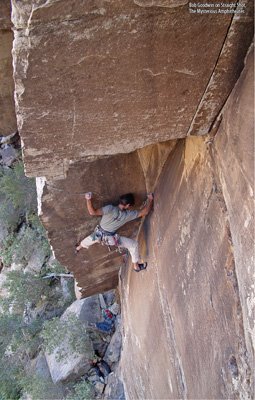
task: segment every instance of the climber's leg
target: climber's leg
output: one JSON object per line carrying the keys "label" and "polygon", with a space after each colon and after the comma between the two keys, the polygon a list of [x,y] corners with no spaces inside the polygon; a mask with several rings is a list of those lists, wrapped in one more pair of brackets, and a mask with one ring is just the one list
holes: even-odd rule
{"label": "climber's leg", "polygon": [[81,249],[85,248],[87,249],[92,245],[99,242],[97,241],[99,240],[93,240],[90,234],[89,236],[88,236],[82,240],[78,246],[76,246],[76,252],[79,252]]}
{"label": "climber's leg", "polygon": [[147,264],[147,263],[139,263],[139,259],[140,259],[139,253],[138,242],[135,240],[121,236],[120,237],[120,243],[119,247],[122,247],[128,249],[129,253],[130,253],[133,266],[133,269],[137,271],[138,272],[141,270],[146,268]]}

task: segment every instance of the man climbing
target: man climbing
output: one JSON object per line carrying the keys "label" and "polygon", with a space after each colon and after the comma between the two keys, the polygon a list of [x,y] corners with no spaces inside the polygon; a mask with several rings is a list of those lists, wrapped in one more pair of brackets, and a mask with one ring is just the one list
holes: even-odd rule
{"label": "man climbing", "polygon": [[78,252],[83,248],[87,248],[96,243],[101,243],[110,246],[116,246],[128,249],[132,259],[133,269],[137,272],[147,268],[147,263],[139,263],[139,256],[138,243],[137,241],[123,236],[119,236],[116,232],[119,228],[128,222],[141,217],[147,216],[152,209],[153,201],[153,194],[151,193],[147,195],[147,200],[144,206],[141,210],[129,210],[135,203],[133,194],[130,193],[120,196],[118,206],[108,205],[98,209],[94,209],[92,202],[92,192],[87,192],[85,197],[89,214],[93,216],[102,216],[100,223],[92,234],[82,240],[76,248],[76,252]]}

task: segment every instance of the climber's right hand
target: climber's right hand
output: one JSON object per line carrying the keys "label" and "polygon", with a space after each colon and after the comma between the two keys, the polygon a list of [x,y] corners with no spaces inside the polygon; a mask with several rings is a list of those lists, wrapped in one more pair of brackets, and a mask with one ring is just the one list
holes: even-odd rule
{"label": "climber's right hand", "polygon": [[153,201],[154,197],[154,195],[151,191],[151,193],[149,193],[148,192],[147,197],[149,201]]}
{"label": "climber's right hand", "polygon": [[87,200],[91,200],[92,196],[92,192],[88,192],[86,193],[85,194],[85,199]]}

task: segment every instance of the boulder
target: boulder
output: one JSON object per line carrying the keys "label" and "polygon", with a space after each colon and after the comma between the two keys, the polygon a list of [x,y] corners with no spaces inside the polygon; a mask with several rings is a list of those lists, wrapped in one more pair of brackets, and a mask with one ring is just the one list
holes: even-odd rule
{"label": "boulder", "polygon": [[9,167],[17,160],[18,154],[17,150],[12,146],[11,145],[7,145],[0,149],[0,156],[2,159],[2,164],[8,167]]}
{"label": "boulder", "polygon": [[101,308],[104,309],[106,308],[106,305],[105,300],[102,294],[99,294],[99,299]]}
{"label": "boulder", "polygon": [[103,295],[105,302],[107,307],[111,306],[114,303],[115,299],[115,290],[112,290],[105,292]]}
{"label": "boulder", "polygon": [[[62,381],[68,381],[83,375],[88,372],[91,367],[89,362],[92,352],[92,343],[90,350],[83,353],[75,353],[71,348],[70,344],[66,340],[66,343],[59,346],[54,350],[52,354],[46,354],[46,358],[48,363],[52,379],[54,383]],[[78,319],[86,324],[98,322],[101,318],[101,310],[98,295],[81,300],[76,300],[64,313],[61,318],[63,320],[67,319],[70,314],[75,314]],[[58,350],[64,346],[65,348],[66,356],[60,360],[58,358]]]}
{"label": "boulder", "polygon": [[7,278],[6,273],[8,270],[6,268],[2,268],[0,275],[0,298],[6,298],[8,296],[8,292],[6,288],[4,286],[5,283]]}
{"label": "boulder", "polygon": [[[99,296],[95,295],[84,299],[75,301],[66,311],[66,313],[70,312],[74,312],[78,316],[80,320],[87,324],[92,324],[102,321],[102,312],[100,304]],[[105,353],[110,340],[106,335],[102,333],[97,331],[91,330],[90,334],[90,338],[92,342],[93,348],[102,358]]]}
{"label": "boulder", "polygon": [[[109,307],[107,308],[113,313],[111,314],[118,315],[120,311],[120,306],[119,304],[115,302],[116,303],[114,303]],[[121,322],[117,319],[116,323],[120,323]]]}
{"label": "boulder", "polygon": [[46,379],[50,378],[51,380],[51,376],[50,372],[45,355],[42,353],[40,353],[31,363],[31,369],[39,376]]}
{"label": "boulder", "polygon": [[76,300],[66,311],[63,316],[70,314],[68,313],[73,313],[82,321],[86,323],[95,323],[100,321],[102,317],[100,304],[98,296],[99,295],[95,295],[81,300]]}
{"label": "boulder", "polygon": [[97,381],[94,385],[94,387],[96,395],[102,395],[103,392],[105,387],[105,384],[100,381]]}
{"label": "boulder", "polygon": [[113,335],[110,342],[105,354],[104,359],[111,367],[113,370],[116,366],[116,363],[119,361],[120,357],[122,342],[122,337],[120,327],[120,318],[118,318],[118,322],[117,325],[116,330]]}
{"label": "boulder", "polygon": [[100,381],[100,378],[96,371],[92,369],[90,373],[88,375],[88,381],[92,383],[92,384],[96,384],[95,383]]}
{"label": "boulder", "polygon": [[112,372],[108,377],[107,382],[107,384],[105,388],[103,399],[106,400],[113,400],[111,399],[118,400],[125,400],[125,396],[124,387],[122,382],[119,378],[117,373],[116,372]]}
{"label": "boulder", "polygon": [[73,300],[73,291],[70,280],[72,280],[72,278],[65,277],[61,277],[60,280],[60,284],[61,288],[62,296],[65,301],[70,301],[72,298]]}
{"label": "boulder", "polygon": [[105,354],[107,348],[110,341],[110,339],[108,343],[107,338],[104,334],[100,332],[95,330],[91,330],[90,334],[90,338],[92,342],[94,351],[99,355],[97,356],[103,357]]}
{"label": "boulder", "polygon": [[66,382],[77,378],[87,373],[91,367],[89,361],[91,355],[84,353],[75,353],[71,348],[69,343],[66,341],[60,345],[65,347],[66,355],[64,359],[58,360],[58,351],[60,346],[55,349],[51,354],[46,353],[45,355],[49,368],[52,379],[54,383],[62,382]]}
{"label": "boulder", "polygon": [[[61,383],[55,384],[52,381],[50,372],[45,355],[41,352],[36,358],[32,360],[30,365],[27,368],[27,373],[31,375],[31,380],[39,378],[39,382],[44,385],[44,389],[43,398],[48,400],[53,399],[62,399],[64,395],[64,388]],[[27,392],[27,399],[31,397],[32,400],[35,396]]]}

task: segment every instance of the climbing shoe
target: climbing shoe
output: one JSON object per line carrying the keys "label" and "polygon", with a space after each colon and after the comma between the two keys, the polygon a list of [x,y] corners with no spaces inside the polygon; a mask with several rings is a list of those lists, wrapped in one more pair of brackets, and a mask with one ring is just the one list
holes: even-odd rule
{"label": "climbing shoe", "polygon": [[74,249],[75,254],[78,254],[80,250],[76,248],[80,245],[78,244],[75,245],[75,251]]}
{"label": "climbing shoe", "polygon": [[139,272],[146,269],[147,267],[147,262],[143,262],[145,263],[140,263],[138,264],[138,268],[134,268],[132,269],[136,272]]}

